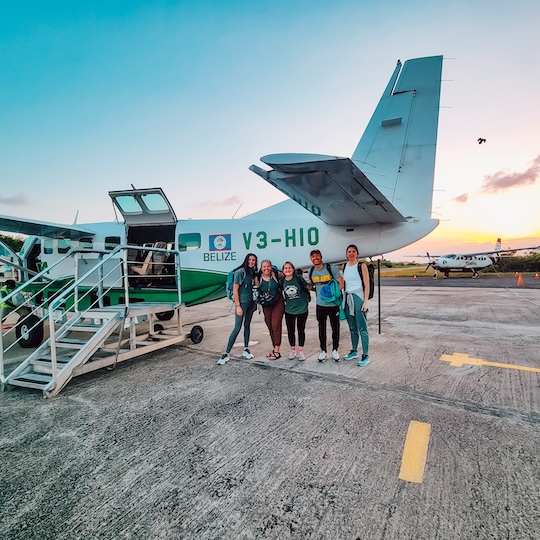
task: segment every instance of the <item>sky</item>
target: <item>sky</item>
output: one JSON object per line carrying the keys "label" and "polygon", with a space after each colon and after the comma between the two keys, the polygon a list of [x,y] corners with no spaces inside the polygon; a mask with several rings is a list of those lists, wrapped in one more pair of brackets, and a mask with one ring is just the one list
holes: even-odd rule
{"label": "sky", "polygon": [[540,244],[540,126],[538,50],[539,1],[533,0],[372,1],[358,0],[227,0],[118,0],[40,1],[0,2],[0,214],[65,223],[115,220],[108,190],[162,186],[180,219],[241,217],[285,199],[283,195],[247,169],[263,155],[282,152],[315,153],[351,157],[398,59],[444,55],[433,207],[433,216],[441,220],[436,230],[420,242],[384,256],[391,260],[409,260],[404,255],[490,250],[499,236],[505,248]]}

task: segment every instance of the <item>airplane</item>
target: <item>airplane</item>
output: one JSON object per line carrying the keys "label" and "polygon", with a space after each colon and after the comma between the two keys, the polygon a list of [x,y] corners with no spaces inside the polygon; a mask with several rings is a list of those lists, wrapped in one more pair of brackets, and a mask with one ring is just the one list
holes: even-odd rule
{"label": "airplane", "polygon": [[[228,272],[242,263],[247,252],[255,252],[262,259],[269,259],[278,266],[291,259],[300,268],[310,267],[309,252],[320,248],[326,262],[338,263],[345,260],[345,247],[356,242],[361,257],[378,255],[404,247],[424,237],[437,227],[439,220],[431,217],[442,68],[442,55],[398,61],[366,129],[351,158],[314,154],[273,154],[260,158],[271,170],[252,165],[250,169],[290,198],[289,199],[239,219],[178,220],[162,188],[132,189],[108,192],[114,206],[123,216],[123,222],[75,224],[67,225],[4,215],[0,215],[0,231],[29,235],[19,253],[9,253],[9,259],[23,281],[45,269],[48,277],[60,276],[67,271],[60,259],[72,249],[89,250],[81,257],[86,265],[94,264],[99,256],[95,251],[111,252],[119,245],[135,246],[128,284],[136,300],[165,300],[180,278],[183,304],[189,306],[225,297],[225,284]],[[123,287],[112,288],[106,300],[110,304],[123,303]],[[160,252],[162,256],[161,263],[154,260]]]}
{"label": "airplane", "polygon": [[438,279],[438,272],[443,272],[447,279],[451,272],[472,272],[472,278],[476,278],[480,277],[478,271],[492,266],[503,254],[512,253],[523,250],[536,249],[540,246],[525,247],[516,249],[501,250],[501,239],[498,238],[493,250],[489,251],[469,253],[464,253],[430,256],[428,252],[427,256],[417,255],[417,257],[428,257],[429,261],[425,271],[431,266],[434,271],[433,279]]}

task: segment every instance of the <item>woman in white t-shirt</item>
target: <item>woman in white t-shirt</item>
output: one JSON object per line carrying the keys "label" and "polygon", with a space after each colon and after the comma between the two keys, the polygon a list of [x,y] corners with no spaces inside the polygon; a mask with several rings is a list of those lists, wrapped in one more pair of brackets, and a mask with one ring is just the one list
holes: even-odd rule
{"label": "woman in white t-shirt", "polygon": [[366,263],[360,263],[358,259],[358,250],[357,246],[352,244],[347,247],[346,252],[347,262],[344,266],[343,273],[343,278],[345,282],[345,293],[344,309],[349,327],[351,336],[352,351],[343,357],[345,361],[359,359],[358,348],[359,341],[361,341],[362,350],[362,354],[361,358],[358,362],[357,366],[365,366],[370,362],[369,355],[369,336],[367,324],[367,320],[369,289],[369,275]]}

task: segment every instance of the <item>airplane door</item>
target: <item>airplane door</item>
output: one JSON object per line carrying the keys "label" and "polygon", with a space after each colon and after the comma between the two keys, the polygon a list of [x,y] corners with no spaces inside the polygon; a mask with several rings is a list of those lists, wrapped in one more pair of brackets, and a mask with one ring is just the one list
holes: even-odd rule
{"label": "airplane door", "polygon": [[109,194],[115,206],[120,212],[124,218],[127,227],[145,225],[171,225],[176,224],[177,219],[173,209],[161,188],[149,188],[147,189],[138,189],[118,191],[111,191]]}
{"label": "airplane door", "polygon": [[160,255],[149,251],[140,250],[141,247],[148,248],[155,247],[163,249],[173,249],[176,245],[175,232],[177,219],[173,209],[161,188],[147,188],[108,192],[115,206],[121,213],[125,222],[127,243],[131,246],[135,246],[140,249],[128,249],[127,256],[130,275],[130,283],[135,286],[145,286],[160,287],[173,286],[176,281],[176,266],[179,262],[174,255],[168,254],[160,263],[156,262]]}

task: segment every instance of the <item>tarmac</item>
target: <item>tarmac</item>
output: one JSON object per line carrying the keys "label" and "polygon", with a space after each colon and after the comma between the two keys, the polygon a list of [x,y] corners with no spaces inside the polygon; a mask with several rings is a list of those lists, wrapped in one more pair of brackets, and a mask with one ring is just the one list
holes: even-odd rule
{"label": "tarmac", "polygon": [[[271,346],[261,312],[254,315],[250,345],[254,360],[241,360],[241,342],[233,350],[234,358],[224,366],[216,365],[234,322],[229,300],[222,300],[184,310],[184,325],[201,324],[206,335],[201,343],[176,346],[118,365],[114,371],[98,371],[76,378],[55,398],[44,400],[40,393],[14,388],[0,394],[1,427],[0,436],[0,538],[7,539],[370,539],[540,539],[540,287],[517,287],[514,279],[489,287],[479,286],[480,280],[382,278],[379,329],[377,297],[370,301],[370,365],[359,368],[355,362],[317,362],[319,350],[314,301],[310,302],[305,361],[265,358]],[[347,324],[342,322],[340,354],[349,352],[350,342]],[[285,332],[281,349],[289,353]]]}

